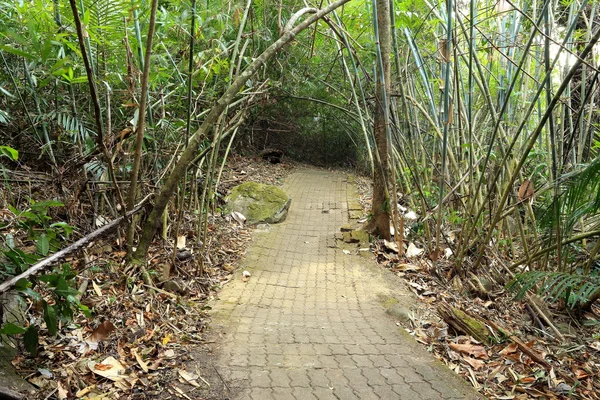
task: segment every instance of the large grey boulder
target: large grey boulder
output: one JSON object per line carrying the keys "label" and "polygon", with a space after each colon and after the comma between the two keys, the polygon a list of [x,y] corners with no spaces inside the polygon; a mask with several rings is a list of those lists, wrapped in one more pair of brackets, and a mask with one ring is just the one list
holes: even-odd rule
{"label": "large grey boulder", "polygon": [[227,210],[230,212],[236,211],[244,215],[248,224],[269,223],[277,223],[283,221],[287,215],[291,200],[287,194],[280,187],[253,182],[246,182],[233,188],[226,200],[227,204]]}

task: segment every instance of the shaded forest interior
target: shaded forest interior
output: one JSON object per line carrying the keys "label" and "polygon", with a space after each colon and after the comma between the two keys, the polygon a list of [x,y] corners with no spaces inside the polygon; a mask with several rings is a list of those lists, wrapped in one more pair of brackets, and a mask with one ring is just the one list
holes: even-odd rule
{"label": "shaded forest interior", "polygon": [[[2,317],[2,335],[15,340],[17,368],[32,370],[50,341],[67,331],[76,334],[97,332],[100,314],[137,326],[141,318],[115,298],[135,301],[137,290],[168,301],[157,306],[162,313],[180,306],[178,296],[188,296],[203,305],[233,272],[253,229],[225,208],[231,188],[249,180],[278,185],[301,163],[348,171],[372,181],[361,186],[360,222],[352,229],[367,232],[371,242],[364,244],[383,266],[406,279],[443,325],[456,334],[453,339],[431,335],[432,326],[413,322],[409,329],[486,396],[535,390],[556,395],[575,392],[581,398],[598,399],[600,256],[599,3],[585,0],[467,1],[390,0],[284,1],[263,0],[199,2],[195,0],[0,0],[0,281],[0,293],[11,292],[28,310],[21,322]],[[464,336],[483,343],[496,360],[445,346],[446,341],[464,341]],[[512,352],[501,353],[497,346],[507,340],[519,351],[517,372],[499,366]],[[205,322],[191,320],[188,310],[178,315],[200,341]],[[42,263],[64,249],[72,249],[58,263]],[[116,225],[93,240],[85,239],[112,222]],[[486,373],[503,376],[489,385]],[[568,344],[578,344],[577,351],[561,351]],[[169,326],[161,340],[180,329]],[[133,349],[116,347],[134,358]]]}

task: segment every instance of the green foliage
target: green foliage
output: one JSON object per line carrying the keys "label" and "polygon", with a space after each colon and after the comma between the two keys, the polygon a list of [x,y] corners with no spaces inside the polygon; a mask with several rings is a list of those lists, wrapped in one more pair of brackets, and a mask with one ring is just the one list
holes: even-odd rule
{"label": "green foliage", "polygon": [[9,206],[15,217],[5,226],[0,226],[0,230],[13,226],[19,229],[26,230],[28,238],[36,243],[36,253],[28,253],[16,247],[13,232],[6,233],[4,237],[4,245],[0,252],[5,256],[6,260],[0,264],[2,268],[0,275],[10,276],[24,271],[41,257],[47,256],[50,251],[56,251],[62,244],[64,240],[67,240],[73,231],[73,227],[64,222],[60,222],[52,223],[52,217],[48,215],[49,209],[53,207],[62,207],[63,203],[53,200],[45,200],[47,201],[32,202],[29,208],[20,211],[13,207]]}
{"label": "green foliage", "polygon": [[23,338],[24,344],[27,351],[33,356],[37,356],[39,343],[39,336],[38,331],[36,327],[32,325],[30,325],[25,332]]}
{"label": "green foliage", "polygon": [[45,200],[47,201],[33,202],[27,210],[20,211],[9,205],[9,208],[15,216],[13,220],[9,222],[7,226],[0,226],[0,230],[14,225],[15,227],[26,231],[29,239],[35,242],[36,246],[36,253],[27,253],[15,246],[14,235],[10,231],[5,235],[4,246],[0,250],[6,258],[6,261],[1,263],[2,269],[0,274],[9,275],[13,275],[24,271],[41,257],[45,257],[52,251],[56,251],[62,244],[64,240],[67,240],[73,231],[73,227],[64,222],[51,223],[52,218],[48,214],[49,209],[53,207],[62,207],[63,203],[53,200]]}
{"label": "green foliage", "polygon": [[[51,208],[64,206],[61,202],[50,200],[38,202],[32,202],[28,209],[22,211],[9,207],[16,217],[6,226],[0,229],[10,227],[27,231],[29,239],[35,242],[35,253],[30,253],[16,247],[13,234],[9,232],[5,236],[4,246],[0,250],[4,257],[0,259],[0,275],[7,278],[22,272],[26,270],[41,258],[58,249],[64,240],[68,239],[74,228],[64,222],[51,223],[52,218],[48,213]],[[76,274],[72,272],[68,264],[64,264],[61,268],[57,268],[53,272],[32,280],[22,279],[17,282],[15,286],[18,292],[35,302],[41,304],[43,311],[43,319],[50,334],[56,336],[59,320],[68,321],[72,320],[75,310],[79,310],[89,317],[91,311],[79,302],[76,297],[77,293],[75,280]],[[38,328],[32,325],[27,328],[13,324],[5,324],[0,330],[0,334],[13,335],[23,335],[24,346],[32,355],[36,356],[39,338]],[[45,283],[45,290],[49,290],[52,301],[48,302],[43,297],[37,286],[40,281]]]}
{"label": "green foliage", "polygon": [[18,151],[8,146],[0,146],[0,156],[8,157],[10,159],[14,161],[18,160],[18,155],[19,155]]}
{"label": "green foliage", "polygon": [[[53,336],[58,333],[58,321],[71,322],[74,315],[74,311],[78,310],[88,317],[91,317],[91,313],[88,307],[80,303],[76,297],[78,293],[75,280],[76,274],[72,272],[68,264],[63,264],[61,268],[57,268],[51,273],[42,275],[36,280],[31,281],[24,279],[19,280],[15,286],[18,292],[25,296],[30,297],[31,300],[41,305],[43,312],[43,317],[48,333]],[[22,326],[12,323],[5,323],[0,330],[0,334],[11,335],[23,335],[23,342],[26,349],[32,356],[36,356],[39,342],[38,326],[30,325],[26,328]],[[48,302],[42,296],[39,291],[34,290],[38,283],[44,281],[46,289],[50,290],[52,301]]]}
{"label": "green foliage", "polygon": [[518,299],[522,299],[528,291],[538,287],[537,293],[552,301],[563,299],[566,306],[570,308],[576,308],[587,302],[591,299],[593,294],[600,290],[600,277],[596,274],[587,275],[578,273],[539,271],[528,271],[517,275],[507,286],[508,290],[515,292]]}
{"label": "green foliage", "polygon": [[[554,229],[557,224],[560,224],[562,230],[566,232],[572,232],[576,224],[583,219],[596,215],[600,210],[600,156],[593,160],[593,161],[583,168],[578,171],[566,174],[561,178],[563,191],[561,195],[551,200],[547,206],[542,208],[539,214],[539,220],[541,226],[550,230]],[[555,215],[552,211],[557,204],[561,213],[561,219],[556,221]]]}

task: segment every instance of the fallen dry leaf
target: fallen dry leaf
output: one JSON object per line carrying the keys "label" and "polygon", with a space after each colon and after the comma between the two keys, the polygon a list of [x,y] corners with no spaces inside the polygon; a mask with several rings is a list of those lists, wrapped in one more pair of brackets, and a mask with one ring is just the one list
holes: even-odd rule
{"label": "fallen dry leaf", "polygon": [[92,391],[96,386],[94,385],[92,385],[80,390],[76,393],[76,397],[80,398],[83,397]]}
{"label": "fallen dry leaf", "polygon": [[62,400],[63,399],[67,399],[68,397],[68,390],[63,387],[60,381],[57,381],[57,398]]}
{"label": "fallen dry leaf", "polygon": [[135,348],[131,350],[136,360],[144,372],[147,373],[149,371],[147,363],[144,362],[142,358],[139,354],[136,348]]}
{"label": "fallen dry leaf", "polygon": [[535,382],[536,380],[536,378],[534,377],[528,376],[530,377],[524,377],[520,379],[521,384],[522,383],[526,383],[526,384]]}
{"label": "fallen dry leaf", "polygon": [[236,211],[232,211],[231,215],[235,221],[237,221],[240,225],[241,227],[246,221],[246,217],[242,214]]}
{"label": "fallen dry leaf", "polygon": [[102,292],[100,287],[96,283],[93,279],[92,281],[92,284],[94,292],[95,292],[98,297],[102,297]]}
{"label": "fallen dry leaf", "polygon": [[404,271],[417,271],[422,269],[421,267],[413,264],[399,264],[394,267],[395,270],[406,272]]}
{"label": "fallen dry leaf", "polygon": [[177,238],[176,248],[182,250],[180,249],[185,249],[186,245],[186,236],[184,235],[179,235]]}
{"label": "fallen dry leaf", "polygon": [[247,282],[251,276],[251,273],[245,270],[244,270],[242,274],[242,280],[243,282]]}
{"label": "fallen dry leaf", "polygon": [[411,243],[410,241],[408,248],[406,252],[406,257],[409,258],[413,258],[418,256],[424,253],[424,249],[417,248],[412,241]]}
{"label": "fallen dry leaf", "polygon": [[577,379],[582,380],[590,377],[590,374],[585,371],[581,369],[576,369],[575,371],[575,375]]}
{"label": "fallen dry leaf", "polygon": [[450,348],[454,350],[464,354],[468,354],[476,358],[483,359],[487,359],[489,358],[483,346],[470,344],[464,344],[450,343]]}
{"label": "fallen dry leaf", "polygon": [[105,359],[100,363],[96,363],[93,361],[88,362],[88,366],[90,370],[96,374],[116,382],[123,380],[125,378],[125,374],[126,368],[117,360],[111,356]]}
{"label": "fallen dry leaf", "polygon": [[109,321],[104,321],[93,331],[91,336],[88,342],[95,342],[97,343],[106,339],[110,334],[110,333],[116,329],[114,325]]}
{"label": "fallen dry leaf", "polygon": [[531,198],[535,193],[534,185],[533,184],[530,180],[526,179],[527,180],[524,180],[520,187],[518,191],[518,196],[520,201],[527,200]]}
{"label": "fallen dry leaf", "polygon": [[518,350],[518,345],[515,343],[511,343],[498,353],[501,355],[506,355],[514,353]]}
{"label": "fallen dry leaf", "polygon": [[483,361],[470,357],[467,356],[463,358],[474,370],[478,370],[484,367],[485,365],[485,363]]}
{"label": "fallen dry leaf", "polygon": [[397,244],[393,242],[386,240],[384,240],[384,246],[386,249],[395,253],[397,253],[399,252],[399,248]]}
{"label": "fallen dry leaf", "polygon": [[192,374],[187,371],[179,368],[178,373],[185,381],[193,386],[198,387],[200,387],[200,385],[197,381],[198,377],[199,378],[197,374]]}

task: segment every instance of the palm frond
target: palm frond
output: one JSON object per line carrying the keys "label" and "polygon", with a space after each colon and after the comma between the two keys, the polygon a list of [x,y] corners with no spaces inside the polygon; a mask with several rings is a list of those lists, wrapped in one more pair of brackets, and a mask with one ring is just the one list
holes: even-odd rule
{"label": "palm frond", "polygon": [[[538,211],[540,226],[551,229],[559,223],[563,226],[564,231],[568,232],[572,231],[575,225],[581,218],[590,217],[600,212],[600,155],[589,164],[579,171],[566,174],[561,178],[562,182],[561,185],[564,189],[563,194]],[[562,216],[561,221],[556,221],[552,212],[556,202],[559,202],[559,207]]]}
{"label": "palm frond", "polygon": [[594,274],[590,275],[585,275],[577,273],[561,272],[535,271],[529,271],[517,275],[506,287],[509,291],[516,292],[516,299],[522,299],[528,291],[538,287],[537,294],[543,296],[551,301],[556,301],[561,298],[565,300],[567,307],[574,308],[587,302],[596,291],[600,290],[600,276]]}

